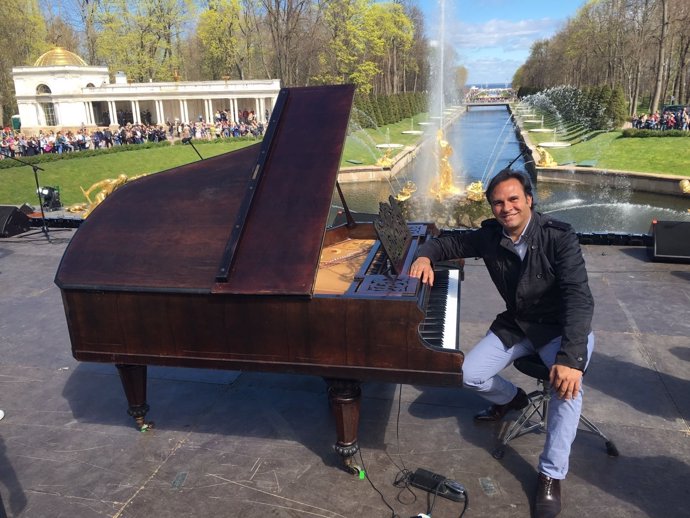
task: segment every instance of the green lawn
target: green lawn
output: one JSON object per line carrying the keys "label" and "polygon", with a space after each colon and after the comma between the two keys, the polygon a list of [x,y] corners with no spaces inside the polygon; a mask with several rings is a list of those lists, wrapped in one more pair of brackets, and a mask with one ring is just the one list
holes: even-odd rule
{"label": "green lawn", "polygon": [[[690,138],[620,138],[621,132],[600,133],[590,137],[576,128],[565,128],[557,139],[578,142],[569,148],[547,149],[558,163],[594,162],[597,168],[676,175],[683,177],[690,177]],[[80,186],[86,189],[98,181],[124,174],[130,177],[146,173],[158,172],[199,160],[191,146],[175,145],[174,146],[131,151],[91,157],[52,161],[41,165],[45,170],[38,173],[40,186],[56,186],[60,188],[61,200],[64,205],[85,202]],[[374,165],[386,152],[375,144],[390,143],[413,145],[430,136],[431,126],[421,126],[417,122],[426,122],[426,113],[383,128],[356,131],[347,138],[341,166]],[[35,184],[31,167],[0,168],[0,204],[20,205],[24,203],[36,204]],[[251,145],[251,141],[230,141],[210,143],[197,142],[197,148],[205,158]],[[553,133],[528,133],[534,144],[553,139]],[[410,135],[401,133],[411,129],[425,130],[424,135]]]}
{"label": "green lawn", "polygon": [[[90,157],[53,161],[39,165],[45,170],[39,172],[39,185],[44,186],[58,186],[62,202],[65,206],[86,201],[79,187],[87,189],[96,182],[108,178],[115,178],[122,173],[130,177],[148,173],[158,172],[199,160],[192,146],[178,145],[130,151]],[[0,169],[0,204],[20,205],[25,202],[35,206],[37,202],[35,182],[31,167],[27,166]],[[251,145],[251,141],[236,141],[228,140],[223,142],[195,144],[201,155],[206,158]]]}
{"label": "green lawn", "polygon": [[[552,148],[546,149],[559,164],[571,162],[578,163],[586,161],[594,161],[596,169],[608,169],[648,173],[656,173],[682,176],[686,177],[690,176],[690,137],[678,138],[621,138],[621,132],[617,132],[601,133],[587,140],[566,148]],[[530,133],[530,138],[535,142],[552,139],[537,139],[533,138],[534,133]]]}
{"label": "green lawn", "polygon": [[[59,187],[62,205],[86,202],[80,188],[87,189],[98,181],[124,174],[129,177],[162,171],[199,160],[192,147],[179,145],[130,151],[105,155],[53,161],[39,165],[46,171],[39,172],[39,185]],[[395,143],[407,146],[416,144],[422,136],[405,134],[401,132],[412,129],[421,130],[425,128],[417,123],[427,121],[426,113],[380,129],[359,130],[347,138],[341,166],[351,166],[356,164],[373,165],[384,155],[385,150],[376,148],[377,144]],[[25,202],[31,205],[36,205],[35,183],[31,168],[18,166],[0,170],[0,204],[20,205]],[[202,141],[194,141],[201,154],[206,158],[251,145],[252,141],[234,141],[230,139],[222,142],[206,143]],[[393,155],[400,150],[392,150]]]}
{"label": "green lawn", "polygon": [[[381,128],[371,129],[364,129],[351,133],[347,138],[341,164],[344,167],[350,167],[354,165],[374,165],[384,156],[386,149],[376,148],[377,144],[400,144],[404,146],[415,145],[424,135],[413,135],[401,133],[408,130],[425,131],[425,136],[430,134],[432,126],[419,125],[419,122],[428,122],[427,114],[419,114],[412,118],[408,118],[396,123]],[[390,155],[398,153],[401,149],[391,149]]]}

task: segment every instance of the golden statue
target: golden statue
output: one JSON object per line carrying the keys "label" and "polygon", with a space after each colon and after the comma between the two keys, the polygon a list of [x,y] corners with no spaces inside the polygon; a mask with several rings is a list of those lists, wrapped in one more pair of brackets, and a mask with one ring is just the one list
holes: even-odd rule
{"label": "golden statue", "polygon": [[392,148],[388,148],[378,160],[377,159],[376,165],[385,169],[390,169],[394,162],[391,156],[392,152]]}
{"label": "golden statue", "polygon": [[[679,182],[679,186],[681,190],[684,194],[690,194],[690,180],[686,179],[684,179]],[[687,209],[688,213],[690,213],[690,209]]]}
{"label": "golden statue", "polygon": [[685,194],[690,194],[690,180],[688,179],[684,179],[679,182],[679,185],[681,189],[681,191]]}
{"label": "golden statue", "polygon": [[467,199],[474,202],[479,202],[483,201],[485,196],[482,181],[475,181],[470,184],[467,189]]}
{"label": "golden statue", "polygon": [[412,181],[408,180],[400,190],[398,194],[394,197],[398,201],[404,201],[410,198],[417,189],[416,184]]}
{"label": "golden statue", "polygon": [[446,197],[461,193],[460,189],[454,185],[452,168],[449,162],[449,157],[452,155],[453,151],[448,141],[444,139],[443,130],[439,129],[437,132],[438,154],[439,160],[439,169],[438,176],[431,186],[430,193],[438,199],[439,201]]}
{"label": "golden statue", "polygon": [[[140,175],[130,178],[124,174],[120,174],[116,179],[104,179],[94,184],[85,191],[81,186],[80,188],[88,203],[80,203],[74,204],[66,208],[67,212],[81,213],[84,219],[108,196],[115,190],[126,183],[145,175]],[[91,197],[91,192],[97,191],[93,200]]]}
{"label": "golden statue", "polygon": [[558,165],[551,155],[546,150],[541,147],[537,146],[536,150],[539,154],[541,158],[538,160],[537,165],[541,167],[553,167]]}

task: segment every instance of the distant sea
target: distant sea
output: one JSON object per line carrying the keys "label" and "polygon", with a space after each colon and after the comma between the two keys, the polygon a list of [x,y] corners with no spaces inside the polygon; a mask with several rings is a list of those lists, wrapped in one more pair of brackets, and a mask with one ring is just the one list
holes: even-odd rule
{"label": "distant sea", "polygon": [[487,89],[505,88],[509,88],[513,85],[510,83],[475,83],[473,84],[468,84],[467,87],[472,87],[474,86],[478,88]]}

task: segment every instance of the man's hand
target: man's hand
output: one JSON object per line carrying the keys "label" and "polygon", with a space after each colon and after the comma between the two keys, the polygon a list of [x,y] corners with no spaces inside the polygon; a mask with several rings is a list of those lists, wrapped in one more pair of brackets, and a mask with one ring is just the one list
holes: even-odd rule
{"label": "man's hand", "polygon": [[580,390],[582,377],[583,373],[580,370],[563,365],[554,364],[550,372],[550,382],[560,399],[574,399]]}
{"label": "man's hand", "polygon": [[430,259],[426,257],[418,257],[412,264],[410,268],[410,277],[420,278],[421,281],[430,285],[433,286],[434,274]]}

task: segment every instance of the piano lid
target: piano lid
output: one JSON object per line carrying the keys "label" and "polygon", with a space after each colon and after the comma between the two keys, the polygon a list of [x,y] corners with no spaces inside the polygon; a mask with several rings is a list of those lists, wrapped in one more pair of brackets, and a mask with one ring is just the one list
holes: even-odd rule
{"label": "piano lid", "polygon": [[298,295],[311,296],[346,133],[354,89],[351,85],[282,89],[272,115],[268,133],[261,146],[254,146],[145,177],[125,185],[106,198],[80,227],[66,250],[56,275],[56,282],[61,289],[119,290],[124,291],[186,291],[204,293]]}

